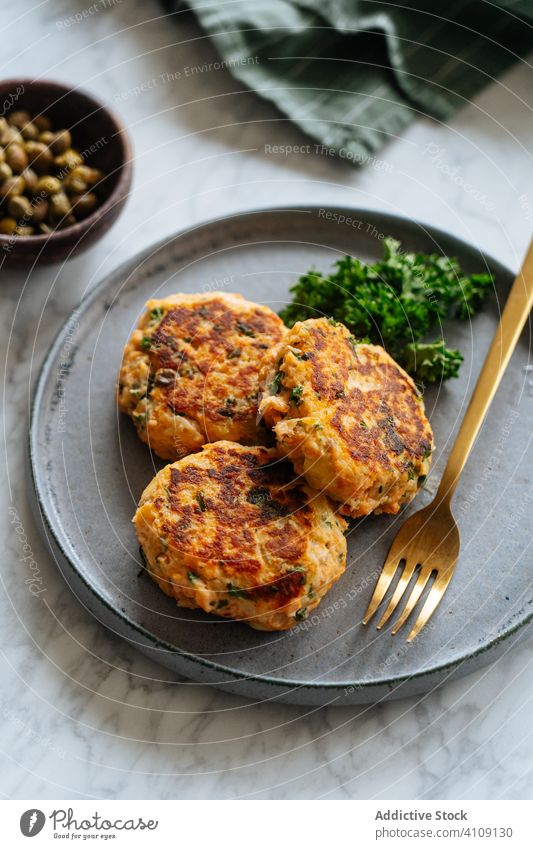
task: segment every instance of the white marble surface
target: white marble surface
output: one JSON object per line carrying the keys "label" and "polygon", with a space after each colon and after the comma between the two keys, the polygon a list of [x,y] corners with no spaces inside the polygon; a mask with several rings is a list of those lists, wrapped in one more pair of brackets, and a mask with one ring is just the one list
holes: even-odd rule
{"label": "white marble surface", "polygon": [[[493,666],[423,697],[372,708],[306,709],[272,704],[240,705],[236,697],[180,681],[98,627],[67,590],[39,538],[27,505],[24,458],[30,387],[48,345],[70,309],[103,273],[153,240],[193,222],[251,207],[307,202],[337,202],[391,210],[421,218],[469,239],[516,268],[533,227],[533,95],[531,66],[522,63],[489,88],[446,126],[422,119],[380,155],[385,165],[357,171],[328,157],[301,154],[287,157],[265,153],[265,144],[307,144],[307,140],[268,105],[235,83],[226,71],[202,71],[188,77],[185,69],[215,60],[214,50],[189,18],[178,25],[162,18],[156,0],[108,1],[82,22],[64,26],[67,17],[92,5],[84,0],[20,1],[0,6],[1,76],[45,76],[79,83],[115,104],[134,138],[136,157],[135,187],[123,217],[98,246],[61,268],[40,269],[30,276],[1,271],[1,344],[6,361],[5,454],[8,475],[0,514],[4,527],[0,628],[2,764],[0,794],[15,798],[312,798],[522,798],[531,796],[533,670],[531,666],[531,639]],[[46,590],[46,605],[27,591],[28,566],[21,560],[20,533],[24,533]]]}

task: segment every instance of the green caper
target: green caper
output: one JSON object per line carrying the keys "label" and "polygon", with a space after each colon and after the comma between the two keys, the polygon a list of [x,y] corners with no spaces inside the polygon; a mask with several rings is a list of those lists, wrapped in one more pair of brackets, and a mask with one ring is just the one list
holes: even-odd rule
{"label": "green caper", "polygon": [[38,178],[36,173],[30,167],[26,167],[21,174],[25,181],[26,191],[31,197],[36,193],[37,189]]}
{"label": "green caper", "polygon": [[51,142],[50,145],[52,152],[55,156],[61,155],[71,148],[72,139],[69,130],[65,129],[56,132],[54,138]]}
{"label": "green caper", "polygon": [[31,121],[31,117],[29,113],[25,110],[18,110],[13,112],[7,116],[7,123],[12,126],[20,130],[25,126]]}
{"label": "green caper", "polygon": [[32,166],[36,173],[41,175],[49,173],[51,169],[53,161],[53,157],[48,147],[41,142],[31,140],[26,142],[25,143],[25,150]]}
{"label": "green caper", "polygon": [[87,192],[83,194],[73,194],[70,198],[74,215],[79,219],[84,217],[91,213],[97,207],[97,196],[91,192]]}
{"label": "green caper", "polygon": [[59,221],[69,215],[71,207],[68,197],[63,191],[58,191],[49,198],[49,215],[52,220]]}
{"label": "green caper", "polygon": [[31,204],[31,219],[33,223],[38,224],[45,220],[48,214],[49,207],[48,202],[45,198],[41,197],[42,198],[35,198]]}
{"label": "green caper", "polygon": [[54,164],[61,172],[66,174],[83,163],[83,159],[79,153],[73,149],[69,149],[62,154],[55,157]]}
{"label": "green caper", "polygon": [[33,140],[37,139],[39,135],[39,131],[35,124],[30,121],[20,130],[23,140]]}
{"label": "green caper", "polygon": [[7,206],[10,217],[11,216],[19,221],[22,219],[29,220],[32,216],[32,205],[28,198],[22,195],[15,195],[8,198],[8,204]]}
{"label": "green caper", "polygon": [[0,143],[5,147],[10,144],[15,143],[23,143],[22,136],[16,128],[11,126],[7,126],[7,127],[2,133],[0,137]]}
{"label": "green caper", "polygon": [[40,133],[38,137],[38,141],[48,146],[49,146],[54,138],[54,134],[51,130],[47,130]]}
{"label": "green caper", "polygon": [[156,373],[154,381],[157,386],[167,386],[172,384],[175,382],[177,375],[175,371],[167,368],[168,369],[159,369]]}
{"label": "green caper", "polygon": [[3,217],[5,218],[0,219],[0,234],[5,235],[11,235],[15,233],[17,226],[17,221],[11,218]]}
{"label": "green caper", "polygon": [[90,188],[102,180],[103,176],[102,172],[98,169],[83,165],[79,165],[72,170],[71,175],[72,178],[78,178],[86,183]]}
{"label": "green caper", "polygon": [[13,173],[12,170],[8,164],[3,161],[0,165],[0,184],[4,182],[7,179],[11,177]]}
{"label": "green caper", "polygon": [[20,173],[28,166],[28,157],[26,152],[21,145],[14,143],[9,145],[5,151],[5,159],[7,163],[15,173]]}
{"label": "green caper", "polygon": [[99,201],[98,193],[89,190],[98,185],[104,178],[103,172],[86,164],[82,155],[72,147],[71,132],[66,129],[54,130],[48,116],[40,115],[34,118],[25,110],[16,110],[5,118],[0,116],[0,204],[3,204],[4,214],[0,214],[0,233],[19,236],[32,236],[35,232],[48,235],[57,229],[71,226],[97,208]]}
{"label": "green caper", "polygon": [[0,185],[0,198],[6,199],[15,195],[21,195],[24,191],[25,186],[24,179],[18,175],[16,176],[9,177]]}
{"label": "green caper", "polygon": [[51,175],[40,176],[37,182],[36,189],[36,193],[44,197],[45,196],[53,195],[61,190],[61,183],[59,179]]}
{"label": "green caper", "polygon": [[75,177],[73,174],[69,174],[63,181],[63,186],[66,192],[70,194],[82,194],[86,192],[89,187],[87,183],[79,177]]}
{"label": "green caper", "polygon": [[33,119],[33,122],[36,126],[40,132],[48,131],[51,130],[51,123],[49,119],[44,115],[39,115]]}

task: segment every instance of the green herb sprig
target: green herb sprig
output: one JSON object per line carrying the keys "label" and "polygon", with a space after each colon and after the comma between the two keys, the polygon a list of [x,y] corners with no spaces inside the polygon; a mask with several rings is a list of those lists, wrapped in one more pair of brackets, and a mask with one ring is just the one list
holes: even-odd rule
{"label": "green herb sprig", "polygon": [[279,313],[286,324],[291,327],[295,322],[326,315],[345,324],[356,338],[383,345],[416,380],[425,383],[433,383],[456,376],[463,358],[459,351],[448,347],[442,338],[430,343],[419,342],[434,327],[449,318],[468,319],[479,309],[494,283],[490,274],[465,275],[455,259],[432,254],[402,252],[399,242],[391,238],[385,238],[383,259],[369,265],[349,255],[338,261],[332,273],[327,276],[314,270],[301,277],[292,288],[293,302]]}

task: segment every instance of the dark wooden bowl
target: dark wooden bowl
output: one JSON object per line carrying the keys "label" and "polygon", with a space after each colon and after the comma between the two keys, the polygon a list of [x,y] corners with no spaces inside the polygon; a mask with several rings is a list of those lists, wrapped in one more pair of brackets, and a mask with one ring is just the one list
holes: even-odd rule
{"label": "dark wooden bowl", "polygon": [[59,263],[87,249],[105,234],[121,212],[127,198],[132,178],[132,149],[126,130],[115,114],[91,95],[58,82],[26,79],[0,80],[0,114],[7,116],[11,111],[25,109],[34,117],[41,113],[50,118],[54,129],[68,128],[72,135],[73,147],[83,154],[85,163],[101,170],[106,176],[101,186],[101,202],[97,209],[83,220],[49,235],[13,236],[0,235],[0,263],[4,266],[30,267],[34,262]]}

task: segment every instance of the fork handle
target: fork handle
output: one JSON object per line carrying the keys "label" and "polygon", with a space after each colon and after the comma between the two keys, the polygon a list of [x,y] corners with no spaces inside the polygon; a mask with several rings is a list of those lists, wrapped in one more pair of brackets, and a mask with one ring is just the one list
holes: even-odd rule
{"label": "fork handle", "polygon": [[460,476],[466,463],[484,418],[492,401],[533,305],[533,241],[532,241],[520,270],[509,293],[501,318],[449,457],[434,501],[436,506],[449,504]]}

